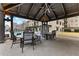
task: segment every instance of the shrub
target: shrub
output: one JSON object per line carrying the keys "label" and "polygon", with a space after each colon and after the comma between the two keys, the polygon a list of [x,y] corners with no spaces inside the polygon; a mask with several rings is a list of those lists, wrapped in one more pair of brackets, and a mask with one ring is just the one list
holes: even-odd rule
{"label": "shrub", "polygon": [[79,32],[79,29],[75,29],[74,33],[75,32]]}
{"label": "shrub", "polygon": [[71,32],[71,29],[64,29],[64,32]]}

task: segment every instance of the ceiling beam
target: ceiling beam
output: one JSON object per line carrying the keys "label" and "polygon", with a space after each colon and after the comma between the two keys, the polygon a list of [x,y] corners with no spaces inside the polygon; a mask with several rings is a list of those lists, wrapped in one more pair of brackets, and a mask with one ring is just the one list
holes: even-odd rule
{"label": "ceiling beam", "polygon": [[40,21],[41,20],[44,15],[45,14],[41,15],[41,17],[37,20]]}
{"label": "ceiling beam", "polygon": [[55,19],[51,19],[50,21],[57,20],[63,19],[64,21],[64,18],[68,18],[72,17],[79,16],[79,13],[73,13],[75,14],[66,15],[68,16],[63,16],[59,18]]}
{"label": "ceiling beam", "polygon": [[64,16],[68,16],[67,15],[66,9],[64,3],[61,3],[64,13]]}
{"label": "ceiling beam", "polygon": [[[40,8],[35,15],[34,18],[36,18],[36,17],[39,13],[42,8]],[[41,7],[42,7],[46,4],[42,4]]]}
{"label": "ceiling beam", "polygon": [[[20,15],[9,12],[4,13],[7,14],[19,17],[23,18],[28,19],[39,21],[43,21],[41,20],[40,20],[44,15],[44,14],[38,19],[28,18],[25,16]],[[52,21],[62,19],[71,17],[78,16],[79,16],[79,13],[73,13],[75,14],[71,14],[67,16],[64,16],[63,18],[63,16],[59,18],[55,19],[52,19],[48,21]]]}
{"label": "ceiling beam", "polygon": [[49,20],[47,21],[51,20],[51,19],[47,13],[46,14]]}
{"label": "ceiling beam", "polygon": [[35,19],[24,16],[17,14],[15,14],[11,12],[6,12],[6,14],[18,17],[27,19],[39,21],[36,19]]}
{"label": "ceiling beam", "polygon": [[23,4],[19,3],[15,3],[17,4],[10,4],[4,7],[3,6],[4,11],[7,11],[15,7],[17,7]]}
{"label": "ceiling beam", "polygon": [[[57,19],[57,16],[54,10],[51,8],[52,11],[56,19]],[[49,7],[51,5],[50,3]]]}
{"label": "ceiling beam", "polygon": [[57,19],[57,16],[54,10],[52,8],[52,12],[53,12],[56,19]]}
{"label": "ceiling beam", "polygon": [[[37,20],[40,21],[44,21],[46,20],[41,20],[44,16],[45,14],[41,15],[41,17]],[[48,18],[49,19],[45,21],[49,21],[51,19],[46,12],[46,15]]]}
{"label": "ceiling beam", "polygon": [[[43,11],[41,14],[40,18],[37,20],[40,21],[45,14],[44,12],[45,12],[45,9]],[[45,4],[44,4],[45,5]],[[44,8],[45,8],[45,7]]]}
{"label": "ceiling beam", "polygon": [[29,14],[33,6],[33,3],[32,3],[29,8],[28,12],[26,16],[29,17]]}
{"label": "ceiling beam", "polygon": [[19,14],[20,9],[21,11],[21,6],[19,6],[18,8],[17,6],[17,10],[16,13]]}
{"label": "ceiling beam", "polygon": [[[45,13],[43,13],[39,19],[37,19],[42,21],[44,20],[40,20],[44,17]],[[48,21],[51,19],[46,12],[46,16],[47,16],[49,20],[45,20]],[[44,11],[42,12],[45,12],[45,8]],[[43,6],[45,5],[44,3]]]}
{"label": "ceiling beam", "polygon": [[24,14],[22,11],[23,5],[22,5],[18,7],[17,6],[17,10],[16,13],[19,14],[21,13]]}

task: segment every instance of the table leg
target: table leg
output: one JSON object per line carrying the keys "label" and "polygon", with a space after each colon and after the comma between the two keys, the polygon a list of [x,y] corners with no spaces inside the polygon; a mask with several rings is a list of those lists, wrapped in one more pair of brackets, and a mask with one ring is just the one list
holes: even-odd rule
{"label": "table leg", "polygon": [[48,40],[48,35],[46,33],[46,40]]}

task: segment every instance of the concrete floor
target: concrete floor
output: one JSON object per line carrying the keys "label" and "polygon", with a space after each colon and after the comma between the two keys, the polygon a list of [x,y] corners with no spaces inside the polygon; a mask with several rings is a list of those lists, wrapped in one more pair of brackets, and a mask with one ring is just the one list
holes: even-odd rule
{"label": "concrete floor", "polygon": [[0,45],[0,55],[3,56],[79,56],[79,40],[75,40],[65,39],[57,38],[57,40],[53,41],[55,40],[43,40],[43,42],[42,43],[35,46],[35,50],[33,52],[32,46],[28,45],[24,47],[24,53],[21,53],[21,49],[19,45],[20,44],[15,44],[12,49],[11,47],[10,49],[11,45],[11,40],[7,40],[5,43],[1,44]]}

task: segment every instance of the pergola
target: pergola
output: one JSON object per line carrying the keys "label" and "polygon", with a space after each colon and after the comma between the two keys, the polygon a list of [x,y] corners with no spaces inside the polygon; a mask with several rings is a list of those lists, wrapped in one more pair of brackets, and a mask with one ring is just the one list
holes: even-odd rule
{"label": "pergola", "polygon": [[[8,14],[12,16],[11,17],[15,16],[24,18],[33,20],[40,21],[43,23],[41,24],[45,24],[46,21],[46,25],[48,21],[52,21],[65,18],[71,17],[79,15],[79,4],[77,3],[13,3],[15,4],[9,3],[2,3],[0,6],[1,6],[0,11],[0,37],[1,39],[0,40],[3,41],[5,40],[3,40],[4,38],[4,23],[3,25],[4,21],[4,14]],[[49,9],[49,12],[45,10]],[[12,29],[11,29],[12,31],[14,30]],[[11,19],[13,19],[12,17]]]}

